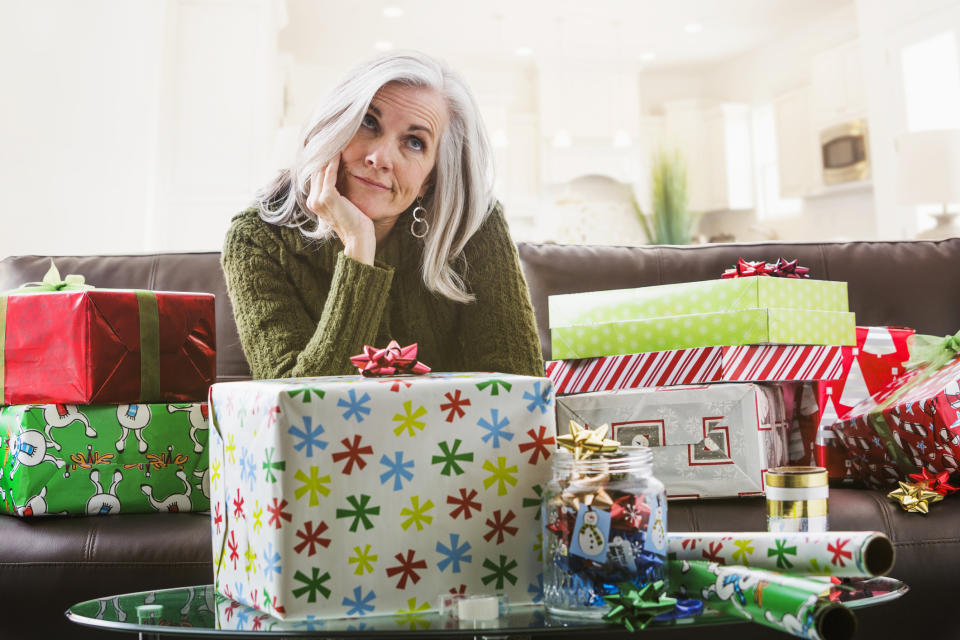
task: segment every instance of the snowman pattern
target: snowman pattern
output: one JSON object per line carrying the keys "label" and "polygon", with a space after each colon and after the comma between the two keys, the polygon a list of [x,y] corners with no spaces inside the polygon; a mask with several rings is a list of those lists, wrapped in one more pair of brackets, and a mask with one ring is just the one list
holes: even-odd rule
{"label": "snowman pattern", "polygon": [[604,552],[606,544],[604,535],[598,527],[598,514],[592,510],[585,513],[583,519],[583,523],[578,536],[578,543],[583,553],[590,556],[598,556]]}

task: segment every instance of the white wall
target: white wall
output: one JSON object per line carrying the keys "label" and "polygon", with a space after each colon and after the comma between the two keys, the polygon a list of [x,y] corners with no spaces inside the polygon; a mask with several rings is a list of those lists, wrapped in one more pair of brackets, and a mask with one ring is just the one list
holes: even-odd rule
{"label": "white wall", "polygon": [[0,82],[4,96],[0,101],[0,191],[3,195],[3,231],[0,235],[0,254],[141,251],[145,246],[143,214],[151,209],[156,178],[155,165],[157,104],[159,96],[160,56],[165,11],[163,3],[104,0],[77,2],[67,0],[5,2],[0,13]]}

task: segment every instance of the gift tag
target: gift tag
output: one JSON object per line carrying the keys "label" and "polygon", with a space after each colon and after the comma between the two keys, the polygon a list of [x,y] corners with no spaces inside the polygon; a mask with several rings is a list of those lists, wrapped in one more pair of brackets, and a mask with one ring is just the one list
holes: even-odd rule
{"label": "gift tag", "polygon": [[596,510],[586,505],[581,505],[578,511],[570,546],[570,553],[587,559],[599,562],[605,561],[607,555],[610,524],[610,512]]}
{"label": "gift tag", "polygon": [[652,514],[648,522],[647,533],[644,539],[644,549],[660,555],[665,555],[667,547],[666,532],[667,527],[665,509],[660,495],[656,495],[656,506],[652,509]]}

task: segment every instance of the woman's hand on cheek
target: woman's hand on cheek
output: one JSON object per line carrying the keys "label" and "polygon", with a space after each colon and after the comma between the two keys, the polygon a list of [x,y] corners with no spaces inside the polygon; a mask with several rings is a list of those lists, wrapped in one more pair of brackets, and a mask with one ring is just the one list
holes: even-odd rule
{"label": "woman's hand on cheek", "polygon": [[337,190],[336,185],[339,169],[340,157],[338,153],[324,168],[313,175],[307,200],[307,208],[332,228],[344,245],[344,254],[355,260],[372,265],[376,248],[376,238],[372,220]]}

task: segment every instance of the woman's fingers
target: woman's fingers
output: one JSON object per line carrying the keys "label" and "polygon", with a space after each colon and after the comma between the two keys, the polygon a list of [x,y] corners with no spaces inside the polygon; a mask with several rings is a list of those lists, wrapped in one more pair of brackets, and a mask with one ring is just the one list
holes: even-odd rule
{"label": "woman's fingers", "polygon": [[339,168],[340,155],[338,154],[329,161],[324,170],[322,192],[329,195],[335,191]]}

